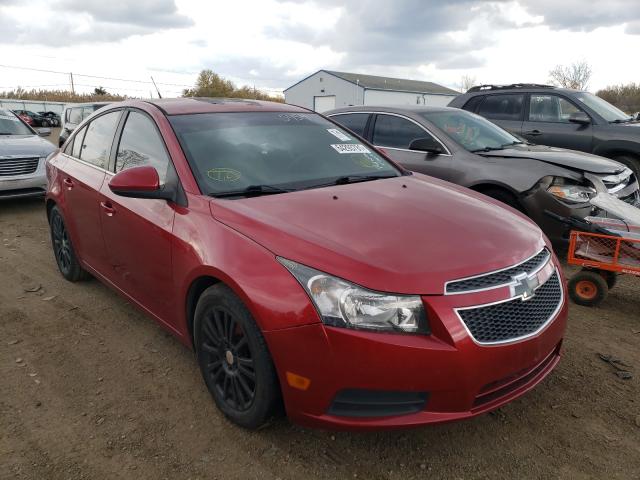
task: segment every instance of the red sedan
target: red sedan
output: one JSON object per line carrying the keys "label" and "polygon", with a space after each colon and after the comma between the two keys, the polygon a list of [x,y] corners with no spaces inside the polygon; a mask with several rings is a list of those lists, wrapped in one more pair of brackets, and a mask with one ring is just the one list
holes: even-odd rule
{"label": "red sedan", "polygon": [[291,419],[305,425],[350,429],[405,427],[472,417],[515,399],[538,384],[557,365],[567,317],[564,280],[550,246],[538,227],[520,214],[470,190],[402,169],[350,132],[314,112],[288,105],[242,100],[180,99],[125,102],[106,106],[84,121],[48,164],[47,210],[56,261],[63,276],[72,282],[94,276],[122,294],[195,351],[204,380],[219,408],[235,423],[252,429],[261,425],[283,406]]}

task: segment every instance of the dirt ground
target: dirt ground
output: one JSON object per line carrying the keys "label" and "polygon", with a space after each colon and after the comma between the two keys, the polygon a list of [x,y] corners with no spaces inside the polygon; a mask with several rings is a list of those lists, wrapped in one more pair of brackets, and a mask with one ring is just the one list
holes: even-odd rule
{"label": "dirt ground", "polygon": [[[76,284],[65,282],[57,271],[50,248],[42,200],[0,202],[0,479],[340,479],[355,478],[374,479],[595,478],[640,479],[640,279],[624,278],[599,310],[572,306],[563,359],[555,371],[537,389],[500,410],[469,421],[408,431],[359,434],[304,430],[283,419],[258,432],[248,432],[232,425],[217,411],[202,382],[193,354],[115,293],[95,280]],[[611,366],[598,358],[598,353],[614,355],[628,364],[633,379],[619,379]]]}

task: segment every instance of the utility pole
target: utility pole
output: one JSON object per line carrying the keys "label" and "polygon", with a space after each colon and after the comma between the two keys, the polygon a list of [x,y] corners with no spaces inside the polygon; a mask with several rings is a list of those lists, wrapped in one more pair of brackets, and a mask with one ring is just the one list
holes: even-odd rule
{"label": "utility pole", "polygon": [[156,89],[157,95],[158,93],[158,98],[161,99],[162,97],[156,84],[152,76],[150,76],[151,80],[153,84]]}
{"label": "utility pole", "polygon": [[69,74],[70,75],[71,89],[73,94],[75,95],[75,91],[74,84],[73,75],[71,71]]}

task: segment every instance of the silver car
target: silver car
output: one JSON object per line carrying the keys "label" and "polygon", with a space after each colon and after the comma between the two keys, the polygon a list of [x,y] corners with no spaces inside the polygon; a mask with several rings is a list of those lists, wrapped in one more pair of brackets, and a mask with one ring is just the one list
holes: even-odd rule
{"label": "silver car", "polygon": [[43,195],[46,191],[47,183],[45,168],[45,160],[48,155],[55,150],[55,146],[40,136],[50,135],[50,129],[42,129],[34,130],[25,123],[11,111],[0,109],[0,199]]}

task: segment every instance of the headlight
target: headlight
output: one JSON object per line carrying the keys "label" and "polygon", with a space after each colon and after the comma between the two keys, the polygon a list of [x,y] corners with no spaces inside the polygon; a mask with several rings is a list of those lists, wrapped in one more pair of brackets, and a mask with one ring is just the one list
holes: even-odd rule
{"label": "headlight", "polygon": [[325,324],[339,327],[380,331],[392,331],[406,333],[429,333],[425,310],[420,296],[404,296],[370,291],[356,285],[284,258],[278,257],[279,262],[289,270],[307,292]]}
{"label": "headlight", "polygon": [[552,185],[548,188],[548,192],[560,199],[568,203],[588,203],[597,193],[595,189],[596,188],[567,183],[566,180],[562,178],[555,178]]}

